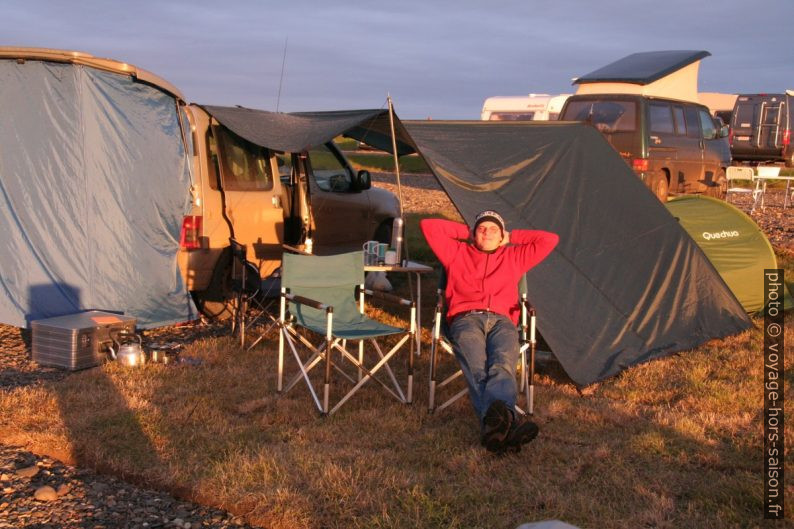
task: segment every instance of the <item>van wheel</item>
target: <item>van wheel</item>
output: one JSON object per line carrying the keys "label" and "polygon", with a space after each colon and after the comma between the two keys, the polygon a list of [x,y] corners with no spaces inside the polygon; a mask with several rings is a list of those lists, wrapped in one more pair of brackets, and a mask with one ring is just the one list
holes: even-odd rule
{"label": "van wheel", "polygon": [[218,301],[213,301],[204,297],[204,292],[193,291],[193,297],[194,301],[199,311],[203,316],[212,321],[225,321],[232,317],[234,313],[234,309],[233,300],[231,299],[226,302]]}
{"label": "van wheel", "polygon": [[194,299],[200,312],[211,321],[222,321],[231,318],[235,312],[233,303],[234,297],[231,287],[231,249],[227,247],[221,253],[216,263],[208,288],[202,291],[194,292]]}
{"label": "van wheel", "polygon": [[234,313],[234,296],[230,286],[231,278],[231,267],[227,266],[219,273],[217,267],[210,285],[205,291],[193,291],[193,297],[199,311],[207,318],[212,321],[224,321],[232,317]]}
{"label": "van wheel", "polygon": [[[236,306],[236,293],[233,287],[232,270],[231,263],[219,261],[210,285],[205,291],[193,293],[198,308],[204,316],[213,321],[222,321],[231,318],[234,314]],[[249,262],[246,277],[247,291],[252,293],[261,290],[261,280],[257,268]]]}
{"label": "van wheel", "polygon": [[652,190],[655,195],[662,203],[666,203],[668,198],[669,187],[666,176],[663,174],[656,178],[658,179],[654,182]]}

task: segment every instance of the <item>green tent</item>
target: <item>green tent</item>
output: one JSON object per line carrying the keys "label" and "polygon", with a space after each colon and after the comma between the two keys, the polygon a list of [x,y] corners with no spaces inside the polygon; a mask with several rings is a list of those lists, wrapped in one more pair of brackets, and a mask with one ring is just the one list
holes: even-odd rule
{"label": "green tent", "polygon": [[[681,225],[704,252],[744,308],[749,313],[755,313],[764,309],[764,269],[778,269],[777,259],[771,245],[765,235],[750,217],[737,208],[721,200],[709,197],[696,195],[683,195],[668,201],[666,205],[671,214],[678,219]],[[789,290],[785,289],[784,309],[791,309],[794,305]]]}

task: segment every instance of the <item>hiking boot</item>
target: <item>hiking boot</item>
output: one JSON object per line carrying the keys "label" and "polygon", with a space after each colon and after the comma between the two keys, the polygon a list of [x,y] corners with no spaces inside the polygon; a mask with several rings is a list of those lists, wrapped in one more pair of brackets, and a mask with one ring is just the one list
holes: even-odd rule
{"label": "hiking boot", "polygon": [[513,414],[504,402],[500,400],[495,400],[489,407],[485,414],[483,421],[481,443],[489,452],[504,452],[504,444],[513,423]]}
{"label": "hiking boot", "polygon": [[526,416],[520,415],[515,418],[504,442],[504,447],[507,452],[520,452],[522,445],[527,444],[533,440],[539,434],[539,427]]}

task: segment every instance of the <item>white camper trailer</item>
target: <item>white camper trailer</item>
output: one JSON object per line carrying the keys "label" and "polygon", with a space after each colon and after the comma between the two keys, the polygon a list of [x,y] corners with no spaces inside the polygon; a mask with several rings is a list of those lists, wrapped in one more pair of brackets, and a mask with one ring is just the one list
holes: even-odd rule
{"label": "white camper trailer", "polygon": [[538,120],[556,120],[566,100],[571,94],[550,95],[546,94],[530,94],[526,96],[494,96],[485,100],[481,114],[481,120],[523,121]]}

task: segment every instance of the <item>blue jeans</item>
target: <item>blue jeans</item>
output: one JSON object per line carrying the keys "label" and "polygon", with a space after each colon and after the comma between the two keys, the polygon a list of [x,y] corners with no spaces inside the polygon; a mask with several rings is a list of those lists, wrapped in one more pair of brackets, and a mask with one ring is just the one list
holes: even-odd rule
{"label": "blue jeans", "polygon": [[449,327],[448,335],[468,385],[470,399],[477,415],[481,421],[491,403],[498,399],[504,401],[510,409],[514,409],[517,395],[516,378],[516,369],[519,353],[518,332],[516,326],[507,316],[491,313],[471,313],[455,318]]}

